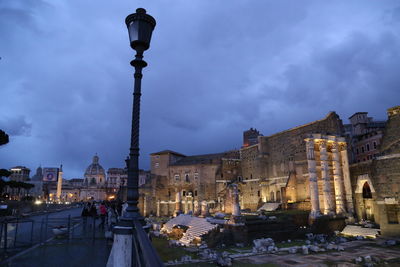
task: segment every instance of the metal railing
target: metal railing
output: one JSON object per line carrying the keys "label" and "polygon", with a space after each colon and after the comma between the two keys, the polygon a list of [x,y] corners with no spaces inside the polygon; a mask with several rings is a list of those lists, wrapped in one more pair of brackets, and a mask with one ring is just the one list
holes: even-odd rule
{"label": "metal railing", "polygon": [[16,254],[21,251],[39,244],[44,244],[55,238],[61,238],[65,240],[78,239],[104,239],[104,234],[99,234],[98,227],[101,220],[95,217],[82,218],[81,216],[73,217],[70,214],[68,217],[56,218],[52,218],[47,215],[40,219],[16,218],[3,218],[0,222],[0,261],[4,260]]}
{"label": "metal railing", "polygon": [[164,266],[164,265],[159,256],[157,252],[153,246],[149,238],[148,234],[143,228],[142,224],[137,220],[133,220],[133,233],[132,238],[133,236],[132,249],[133,253],[132,258],[132,267],[137,266],[141,267],[142,266],[151,267]]}

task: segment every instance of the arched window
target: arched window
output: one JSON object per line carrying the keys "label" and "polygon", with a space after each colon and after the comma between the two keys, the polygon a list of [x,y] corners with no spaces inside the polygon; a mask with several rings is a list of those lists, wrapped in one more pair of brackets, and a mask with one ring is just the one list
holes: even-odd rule
{"label": "arched window", "polygon": [[366,181],[363,186],[363,198],[372,198],[372,193],[369,185]]}
{"label": "arched window", "polygon": [[185,174],[185,180],[186,182],[190,182],[189,178],[189,174]]}

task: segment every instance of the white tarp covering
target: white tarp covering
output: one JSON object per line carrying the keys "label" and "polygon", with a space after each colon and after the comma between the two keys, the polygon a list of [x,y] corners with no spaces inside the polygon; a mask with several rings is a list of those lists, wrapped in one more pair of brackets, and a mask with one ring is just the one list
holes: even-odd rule
{"label": "white tarp covering", "polygon": [[279,203],[265,203],[263,206],[258,209],[258,211],[274,211],[278,209],[281,204]]}
{"label": "white tarp covering", "polygon": [[361,236],[365,237],[376,238],[379,233],[379,229],[368,228],[364,228],[360,226],[354,225],[347,225],[343,230],[341,233],[341,234],[349,236]]}

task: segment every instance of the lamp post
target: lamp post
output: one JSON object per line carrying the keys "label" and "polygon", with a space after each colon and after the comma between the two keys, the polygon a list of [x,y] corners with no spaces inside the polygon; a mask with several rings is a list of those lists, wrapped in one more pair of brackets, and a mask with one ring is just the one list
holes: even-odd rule
{"label": "lamp post", "polygon": [[139,220],[143,222],[143,219],[140,215],[138,207],[139,191],[138,181],[139,179],[139,168],[138,164],[139,156],[139,130],[140,108],[141,87],[142,69],[148,65],[143,59],[143,52],[149,48],[151,38],[156,22],[154,18],[146,13],[146,10],[142,8],[138,8],[134,14],[129,14],[125,20],[128,29],[131,48],[136,51],[135,59],[131,61],[131,65],[135,68],[134,79],[133,107],[132,114],[131,140],[129,157],[126,160],[128,170],[127,189],[127,202],[128,206],[124,215],[123,220]]}
{"label": "lamp post", "polygon": [[128,171],[127,186],[127,200],[128,206],[120,222],[113,228],[114,236],[113,247],[107,265],[115,266],[128,267],[138,266],[153,267],[164,266],[147,235],[143,228],[144,224],[144,219],[140,214],[138,209],[139,189],[139,168],[138,164],[139,156],[139,129],[140,107],[141,87],[142,69],[148,65],[143,59],[143,52],[149,48],[152,32],[156,24],[155,19],[146,13],[145,9],[139,7],[135,13],[128,16],[125,21],[128,28],[130,41],[130,45],[136,52],[135,59],[131,61],[131,65],[135,68],[132,119],[130,152],[126,162]]}

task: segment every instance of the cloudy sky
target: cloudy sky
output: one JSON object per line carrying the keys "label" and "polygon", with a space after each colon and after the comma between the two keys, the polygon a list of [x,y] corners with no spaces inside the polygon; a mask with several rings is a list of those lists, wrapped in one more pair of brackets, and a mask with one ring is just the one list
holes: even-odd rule
{"label": "cloudy sky", "polygon": [[330,111],[336,111],[345,123],[350,115],[358,111],[366,111],[376,119],[386,119],[386,108],[400,104],[400,3],[396,1],[324,1],[254,0],[250,1],[180,0],[171,1],[39,0],[0,0],[0,127],[10,135],[10,143],[0,148],[0,168],[7,168],[17,165],[25,165],[34,171],[41,163],[42,167],[63,164],[65,178],[82,177],[94,154],[98,153],[102,167],[123,167],[129,149],[133,79],[133,70],[129,63],[135,53],[130,49],[124,18],[138,7],[144,7],[157,21],[150,49],[144,55],[149,65],[144,71],[142,87],[141,128],[141,168],[149,168],[149,153],[169,149],[186,154],[197,154],[218,152],[241,147],[242,130],[254,127],[267,135],[324,117]]}

